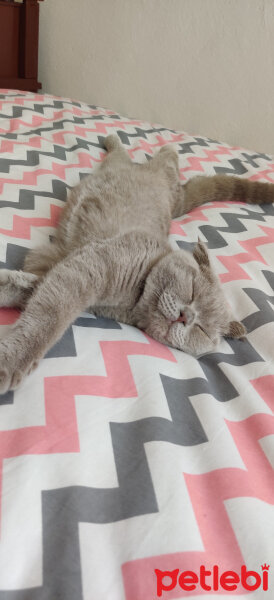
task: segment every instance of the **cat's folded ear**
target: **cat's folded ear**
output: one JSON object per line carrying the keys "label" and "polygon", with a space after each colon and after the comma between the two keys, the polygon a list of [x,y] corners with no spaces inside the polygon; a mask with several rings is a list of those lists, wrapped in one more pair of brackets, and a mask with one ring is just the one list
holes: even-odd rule
{"label": "cat's folded ear", "polygon": [[247,332],[246,329],[242,323],[237,321],[230,321],[228,325],[228,330],[224,333],[224,337],[242,339],[246,338],[245,337]]}
{"label": "cat's folded ear", "polygon": [[208,254],[206,246],[202,243],[200,239],[198,237],[198,242],[195,246],[193,252],[193,256],[196,261],[200,267],[210,267],[210,263]]}

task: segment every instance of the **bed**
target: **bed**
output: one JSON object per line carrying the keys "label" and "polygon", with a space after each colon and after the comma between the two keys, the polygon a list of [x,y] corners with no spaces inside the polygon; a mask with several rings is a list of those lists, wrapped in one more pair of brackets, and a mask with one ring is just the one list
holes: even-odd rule
{"label": "bed", "polygon": [[[173,248],[191,249],[198,236],[206,243],[232,309],[248,330],[246,341],[224,339],[216,352],[197,359],[156,342],[137,329],[117,322],[83,313],[17,391],[0,396],[1,506],[0,570],[0,600],[148,600],[192,597],[225,598],[229,594],[257,600],[274,597],[274,476],[274,311],[274,206],[222,202],[207,204],[172,222],[169,239]],[[145,161],[164,144],[175,143],[179,153],[182,184],[195,175],[229,174],[274,183],[274,158],[265,154],[246,150],[200,136],[174,131],[161,126],[123,117],[113,111],[54,96],[11,90],[0,90],[0,237],[0,268],[20,269],[27,250],[47,240],[53,234],[69,190],[104,158],[103,138],[116,131],[133,161]],[[0,308],[0,336],[4,336],[20,314],[14,309]]]}

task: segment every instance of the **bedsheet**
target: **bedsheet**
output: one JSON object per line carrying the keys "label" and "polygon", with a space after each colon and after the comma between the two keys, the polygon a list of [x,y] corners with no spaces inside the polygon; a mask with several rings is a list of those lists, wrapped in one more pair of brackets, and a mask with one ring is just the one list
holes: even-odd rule
{"label": "bedsheet", "polygon": [[[274,480],[273,475],[274,453],[274,311],[274,205],[253,206],[228,202],[209,203],[172,222],[170,237],[171,247],[191,249],[198,236],[207,243],[212,262],[222,282],[229,304],[248,330],[247,341],[223,339],[217,351],[198,359],[159,344],[133,327],[85,313],[80,316],[17,391],[0,396],[0,487],[1,493],[0,600],[149,600],[179,598],[227,598],[228,594],[258,600],[274,597]],[[103,137],[116,131],[134,161],[146,161],[162,144],[174,143],[179,151],[182,184],[193,176],[223,173],[274,183],[274,162],[272,156],[235,147],[210,139],[123,117],[113,111],[58,97],[2,89],[0,93],[0,268],[20,268],[27,249],[36,246],[53,234],[68,191],[104,158]],[[5,335],[19,315],[17,310],[1,308],[0,313],[0,336]]]}

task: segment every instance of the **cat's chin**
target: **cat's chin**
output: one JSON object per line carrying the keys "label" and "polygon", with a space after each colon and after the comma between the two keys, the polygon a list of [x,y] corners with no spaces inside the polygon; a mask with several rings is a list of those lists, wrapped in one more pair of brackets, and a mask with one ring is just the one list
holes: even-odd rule
{"label": "cat's chin", "polygon": [[188,326],[184,326],[179,322],[175,322],[170,326],[167,338],[166,343],[177,349],[181,350],[197,358],[213,351],[216,349],[220,341],[220,337],[216,335],[212,340],[198,325]]}

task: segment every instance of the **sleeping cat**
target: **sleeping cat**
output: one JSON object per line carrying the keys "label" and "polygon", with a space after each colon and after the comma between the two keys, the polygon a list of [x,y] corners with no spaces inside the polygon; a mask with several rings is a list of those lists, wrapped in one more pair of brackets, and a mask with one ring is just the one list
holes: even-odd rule
{"label": "sleeping cat", "polygon": [[181,250],[173,251],[167,242],[171,218],[178,216],[205,202],[217,199],[233,199],[260,203],[274,201],[274,186],[226,176],[199,177],[182,186],[179,179],[178,156],[174,148],[167,144],[146,164],[133,164],[116,135],[111,135],[104,140],[108,155],[92,175],[86,177],[71,192],[63,212],[54,242],[47,246],[32,250],[27,254],[23,271],[0,270],[0,306],[18,306],[24,310],[9,335],[0,341],[0,393],[16,388],[26,374],[30,373],[47,351],[60,337],[82,310],[89,308],[97,315],[110,317],[137,327],[159,341],[197,356],[213,350],[223,336],[242,338],[246,329],[233,317],[217,278],[211,268],[206,248],[200,240],[192,253]]}

